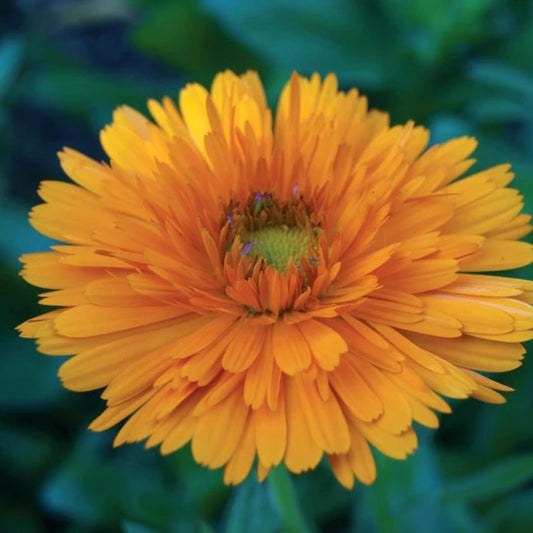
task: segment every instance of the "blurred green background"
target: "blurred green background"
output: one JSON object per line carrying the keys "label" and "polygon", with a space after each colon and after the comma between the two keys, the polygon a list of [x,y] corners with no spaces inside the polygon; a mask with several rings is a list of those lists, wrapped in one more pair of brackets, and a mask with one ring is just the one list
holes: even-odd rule
{"label": "blurred green background", "polygon": [[[66,144],[100,160],[104,157],[98,142],[98,130],[109,120],[114,107],[125,102],[144,112],[147,97],[175,96],[186,81],[195,80],[208,84],[216,72],[229,67],[239,72],[252,67],[260,72],[272,105],[293,68],[304,74],[336,72],[343,88],[355,86],[368,95],[372,106],[390,111],[393,123],[413,119],[432,128],[432,143],[468,133],[479,138],[478,168],[510,161],[518,175],[515,184],[526,194],[526,209],[533,213],[533,2],[524,0],[204,0],[167,1],[134,0],[1,0],[0,7],[0,281],[2,293],[0,340],[2,352],[0,446],[0,463],[3,491],[0,513],[0,530],[8,532],[242,532],[259,533],[299,531],[441,533],[452,532],[532,532],[533,524],[533,361],[502,379],[516,389],[504,406],[487,406],[471,400],[454,404],[454,415],[443,417],[439,432],[420,431],[421,449],[404,463],[378,456],[378,479],[373,487],[357,485],[351,493],[339,487],[326,465],[292,480],[292,487],[279,471],[274,484],[257,484],[254,474],[239,488],[223,487],[221,471],[212,472],[193,464],[188,448],[166,458],[135,445],[112,450],[113,431],[97,436],[84,429],[103,407],[98,394],[74,394],[62,389],[56,374],[60,361],[37,354],[31,342],[17,339],[13,326],[41,312],[36,303],[38,290],[25,285],[17,275],[20,253],[45,249],[49,243],[31,229],[26,220],[27,210],[38,201],[35,191],[41,179],[63,179],[54,153]],[[531,278],[531,269],[522,269],[519,276]],[[294,514],[293,501],[297,501],[301,512]]]}

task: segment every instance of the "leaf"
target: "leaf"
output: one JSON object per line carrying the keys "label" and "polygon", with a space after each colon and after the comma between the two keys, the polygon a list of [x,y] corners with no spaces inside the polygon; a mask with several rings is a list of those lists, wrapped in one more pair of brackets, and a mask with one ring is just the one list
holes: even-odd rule
{"label": "leaf", "polygon": [[355,500],[353,508],[353,521],[351,531],[355,533],[362,531],[381,531],[389,533],[425,533],[429,531],[433,533],[448,533],[451,529],[452,516],[449,509],[443,507],[438,500],[437,495],[441,482],[433,442],[428,439],[428,431],[419,431],[423,441],[415,454],[404,461],[396,461],[377,452],[375,455],[377,464],[378,478],[372,486],[355,488]]}
{"label": "leaf", "polygon": [[469,107],[469,112],[478,122],[488,122],[492,121],[500,124],[513,121],[515,122],[523,120],[531,110],[525,104],[520,102],[508,95],[499,95],[492,97],[488,96],[484,98],[476,98]]}
{"label": "leaf", "polygon": [[220,468],[215,470],[203,469],[199,470],[198,464],[193,459],[189,444],[185,448],[164,458],[166,469],[172,472],[175,478],[180,480],[187,489],[188,502],[191,507],[202,509],[204,517],[213,517],[218,513],[221,506],[226,502],[228,497],[231,492],[231,488],[223,484],[223,472]]}
{"label": "leaf", "polygon": [[468,69],[468,75],[474,80],[490,86],[499,91],[512,91],[523,97],[526,97],[533,104],[533,76],[526,72],[506,64],[485,60],[487,61],[476,61],[471,63]]}
{"label": "leaf", "polygon": [[307,75],[315,71],[324,74],[335,72],[343,84],[376,88],[384,85],[393,64],[390,49],[394,44],[394,32],[390,31],[387,42],[382,38],[389,28],[386,20],[377,18],[368,4],[346,0],[327,2],[320,0],[258,0],[251,2],[240,0],[207,0],[204,5],[235,38],[269,61],[272,66],[289,72],[295,69]]}
{"label": "leaf", "polygon": [[54,450],[55,444],[50,436],[41,430],[37,430],[29,427],[17,427],[14,423],[10,424],[1,423],[0,428],[0,460],[3,466],[4,476],[7,472],[17,479],[22,480],[38,476],[54,457]]}
{"label": "leaf", "polygon": [[7,92],[14,80],[22,59],[23,53],[23,46],[21,38],[14,36],[7,36],[0,43],[0,101]]}
{"label": "leaf", "polygon": [[122,524],[122,529],[123,533],[159,533],[155,529],[127,520],[123,520],[121,526]]}
{"label": "leaf", "polygon": [[268,479],[268,483],[271,497],[274,503],[284,531],[296,531],[300,533],[312,532],[306,521],[299,503],[292,479],[292,474],[287,471],[286,466],[282,465],[271,470]]}
{"label": "leaf", "polygon": [[4,369],[0,389],[0,407],[6,411],[21,412],[32,412],[44,410],[67,394],[62,387],[57,377],[57,371],[63,358],[50,358],[37,353],[32,342],[25,339],[17,339],[14,332],[8,337],[2,339],[2,353]]}
{"label": "leaf", "polygon": [[510,458],[475,474],[460,480],[450,482],[442,492],[440,498],[443,503],[462,502],[473,502],[482,501],[499,496],[518,488],[533,480],[533,452]]}
{"label": "leaf", "polygon": [[130,18],[132,7],[126,0],[87,0],[83,2],[69,2],[60,6],[51,6],[50,15],[53,19],[54,24],[59,27],[73,27],[94,24],[100,24],[108,22],[113,22]]}
{"label": "leaf", "polygon": [[28,222],[28,213],[29,209],[13,202],[7,203],[0,200],[0,226],[2,230],[0,233],[0,256],[8,261],[18,269],[20,265],[18,259],[22,254],[46,250],[53,242],[53,241],[37,232]]}
{"label": "leaf", "polygon": [[[507,396],[507,403],[501,406],[483,405],[477,405],[476,424],[470,428],[472,443],[477,455],[485,464],[501,460],[502,457],[508,457],[517,450],[531,448],[532,436],[531,426],[521,422],[529,419],[531,415],[531,384],[533,380],[533,362],[527,357],[522,367],[517,372],[513,372],[501,380],[515,390]],[[521,269],[502,273],[502,275],[523,279],[532,279],[532,269],[530,265]],[[530,340],[525,346],[526,350],[531,353],[533,344]],[[518,188],[525,193],[526,178],[523,183],[518,184]],[[533,195],[530,187],[526,200],[533,200]],[[531,212],[532,204],[526,207],[526,212]],[[529,242],[532,236],[528,235]],[[518,177],[514,183],[519,182]]]}
{"label": "leaf", "polygon": [[531,489],[504,498],[501,502],[491,507],[486,517],[487,524],[490,524],[490,531],[511,531],[514,533],[530,533],[533,522],[533,490]]}
{"label": "leaf", "polygon": [[268,487],[264,484],[260,484],[252,474],[247,480],[240,485],[234,488],[233,493],[227,505],[224,533],[240,533],[244,531],[248,533],[272,533],[280,531],[280,520],[274,508],[274,504],[269,496]]}
{"label": "leaf", "polygon": [[429,130],[431,133],[430,141],[432,145],[442,143],[454,138],[466,135],[471,129],[471,125],[466,122],[463,117],[454,114],[444,113],[437,113],[431,120],[428,125]]}
{"label": "leaf", "polygon": [[461,0],[411,0],[407,2],[400,0],[381,0],[387,13],[397,21],[399,31],[403,31],[403,36],[412,47],[419,60],[428,66],[440,62],[445,62],[459,47],[482,38],[487,25],[486,14],[496,0],[470,0],[466,2]]}
{"label": "leaf", "polygon": [[73,522],[92,526],[95,530],[130,521],[135,524],[161,531],[175,532],[192,531],[196,521],[194,515],[195,509],[188,504],[186,490],[180,489],[170,480],[157,451],[144,449],[141,445],[119,448],[111,453],[109,434],[92,434],[84,431],[81,438],[76,444],[75,450],[47,480],[41,489],[41,502],[50,513],[64,517]]}
{"label": "leaf", "polygon": [[121,105],[126,104],[142,111],[146,108],[146,101],[150,98],[160,98],[166,95],[174,96],[179,88],[178,84],[171,86],[167,83],[150,80],[132,75],[123,75],[93,71],[74,66],[58,66],[31,73],[24,80],[16,96],[22,101],[31,101],[42,106],[47,107],[61,111],[65,111],[98,129],[109,121],[112,109]]}
{"label": "leaf", "polygon": [[54,474],[43,487],[42,502],[45,508],[57,515],[67,518],[76,522],[87,524],[109,524],[119,520],[120,514],[121,478],[117,468],[109,464],[99,464],[80,457],[74,457],[64,463]]}
{"label": "leaf", "polygon": [[163,2],[150,5],[143,21],[132,31],[133,43],[142,51],[194,77],[195,81],[210,83],[213,76],[217,71],[228,68],[239,72],[251,68],[263,70],[263,66],[261,61],[235,41],[224,31],[213,17],[199,9],[194,1],[184,2]]}

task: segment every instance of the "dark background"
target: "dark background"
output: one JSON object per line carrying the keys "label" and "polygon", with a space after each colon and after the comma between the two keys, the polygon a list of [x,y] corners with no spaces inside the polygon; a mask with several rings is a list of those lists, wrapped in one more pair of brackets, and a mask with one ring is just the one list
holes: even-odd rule
{"label": "dark background", "polygon": [[[110,447],[115,431],[92,435],[85,428],[104,406],[97,393],[77,394],[63,390],[55,373],[62,360],[37,354],[31,342],[17,339],[13,326],[42,311],[36,304],[37,289],[25,285],[18,276],[20,253],[44,250],[49,243],[30,228],[26,211],[38,201],[35,191],[41,179],[63,179],[55,153],[66,144],[99,160],[104,157],[98,142],[98,130],[110,119],[113,108],[124,102],[144,112],[147,97],[176,96],[186,80],[209,84],[215,73],[226,68],[259,70],[272,105],[293,68],[303,74],[336,72],[343,88],[355,86],[368,95],[372,106],[390,111],[394,124],[411,118],[430,127],[433,143],[466,134],[479,138],[478,168],[510,161],[517,175],[515,185],[525,193],[526,211],[533,212],[533,2],[517,0],[250,0],[160,1],[138,0],[0,0],[0,281],[2,300],[0,311],[1,382],[0,473],[4,488],[0,510],[0,530],[12,533],[55,531],[69,533],[124,531],[130,533],[209,531],[265,533],[291,530],[290,507],[277,499],[269,483],[257,484],[254,474],[238,489],[223,486],[221,471],[212,472],[195,465],[187,448],[165,459],[141,446]],[[438,533],[455,532],[530,532],[533,527],[533,362],[527,360],[522,368],[501,378],[516,389],[504,406],[489,406],[470,400],[453,404],[455,414],[443,417],[439,432],[420,431],[421,448],[405,463],[383,457],[377,451],[378,479],[370,489],[358,484],[351,493],[339,487],[325,464],[314,472],[294,477],[295,493],[309,531]],[[531,278],[532,269],[524,269],[516,275]]]}

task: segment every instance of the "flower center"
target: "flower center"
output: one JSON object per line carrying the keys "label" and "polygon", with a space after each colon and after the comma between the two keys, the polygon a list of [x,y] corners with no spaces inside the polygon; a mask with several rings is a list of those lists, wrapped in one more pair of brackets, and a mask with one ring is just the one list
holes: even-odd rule
{"label": "flower center", "polygon": [[302,259],[313,267],[316,261],[317,236],[320,230],[319,225],[302,199],[295,196],[288,202],[278,201],[270,193],[255,193],[250,196],[244,209],[237,205],[229,206],[227,218],[231,226],[228,242],[230,248],[234,243],[240,246],[241,255],[252,260],[263,260],[266,264],[282,273],[286,272],[291,260],[297,268],[302,267]]}
{"label": "flower center", "polygon": [[313,236],[307,231],[298,227],[289,227],[285,225],[272,226],[256,231],[249,232],[245,236],[246,241],[242,248],[241,253],[248,256],[264,258],[267,264],[273,268],[284,273],[291,260],[299,267],[302,256],[312,260],[309,256],[310,249],[313,244]]}

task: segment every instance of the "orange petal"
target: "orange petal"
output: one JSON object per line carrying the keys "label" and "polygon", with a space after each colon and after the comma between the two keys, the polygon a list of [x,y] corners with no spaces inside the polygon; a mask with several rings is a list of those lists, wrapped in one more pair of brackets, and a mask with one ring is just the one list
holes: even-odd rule
{"label": "orange petal", "polygon": [[312,320],[302,321],[296,325],[305,338],[314,357],[318,365],[325,370],[330,371],[334,369],[339,363],[340,359],[340,355],[348,350],[348,345],[342,336],[336,331],[319,320],[310,319]]}
{"label": "orange petal", "polygon": [[322,449],[328,453],[345,453],[349,447],[349,434],[346,420],[334,395],[330,395],[325,402],[320,396],[313,381],[307,380],[300,375],[293,377],[295,387],[300,403],[300,409],[302,414],[306,421],[313,439]]}
{"label": "orange petal", "polygon": [[254,420],[255,436],[259,458],[262,464],[267,467],[274,466],[280,463],[285,453],[287,438],[287,424],[284,401],[279,402],[277,410],[273,411],[266,404],[253,412]]}
{"label": "orange petal", "polygon": [[272,329],[272,336],[274,355],[275,360],[280,369],[287,374],[293,375],[308,368],[311,363],[311,352],[305,338],[297,327],[289,325],[284,320],[278,320],[274,325]]}
{"label": "orange petal", "polygon": [[192,442],[192,453],[197,462],[213,468],[217,468],[227,463],[235,451],[245,427],[248,415],[248,408],[242,400],[242,388],[236,388],[233,393],[223,401],[215,405],[200,416],[195,427]]}

